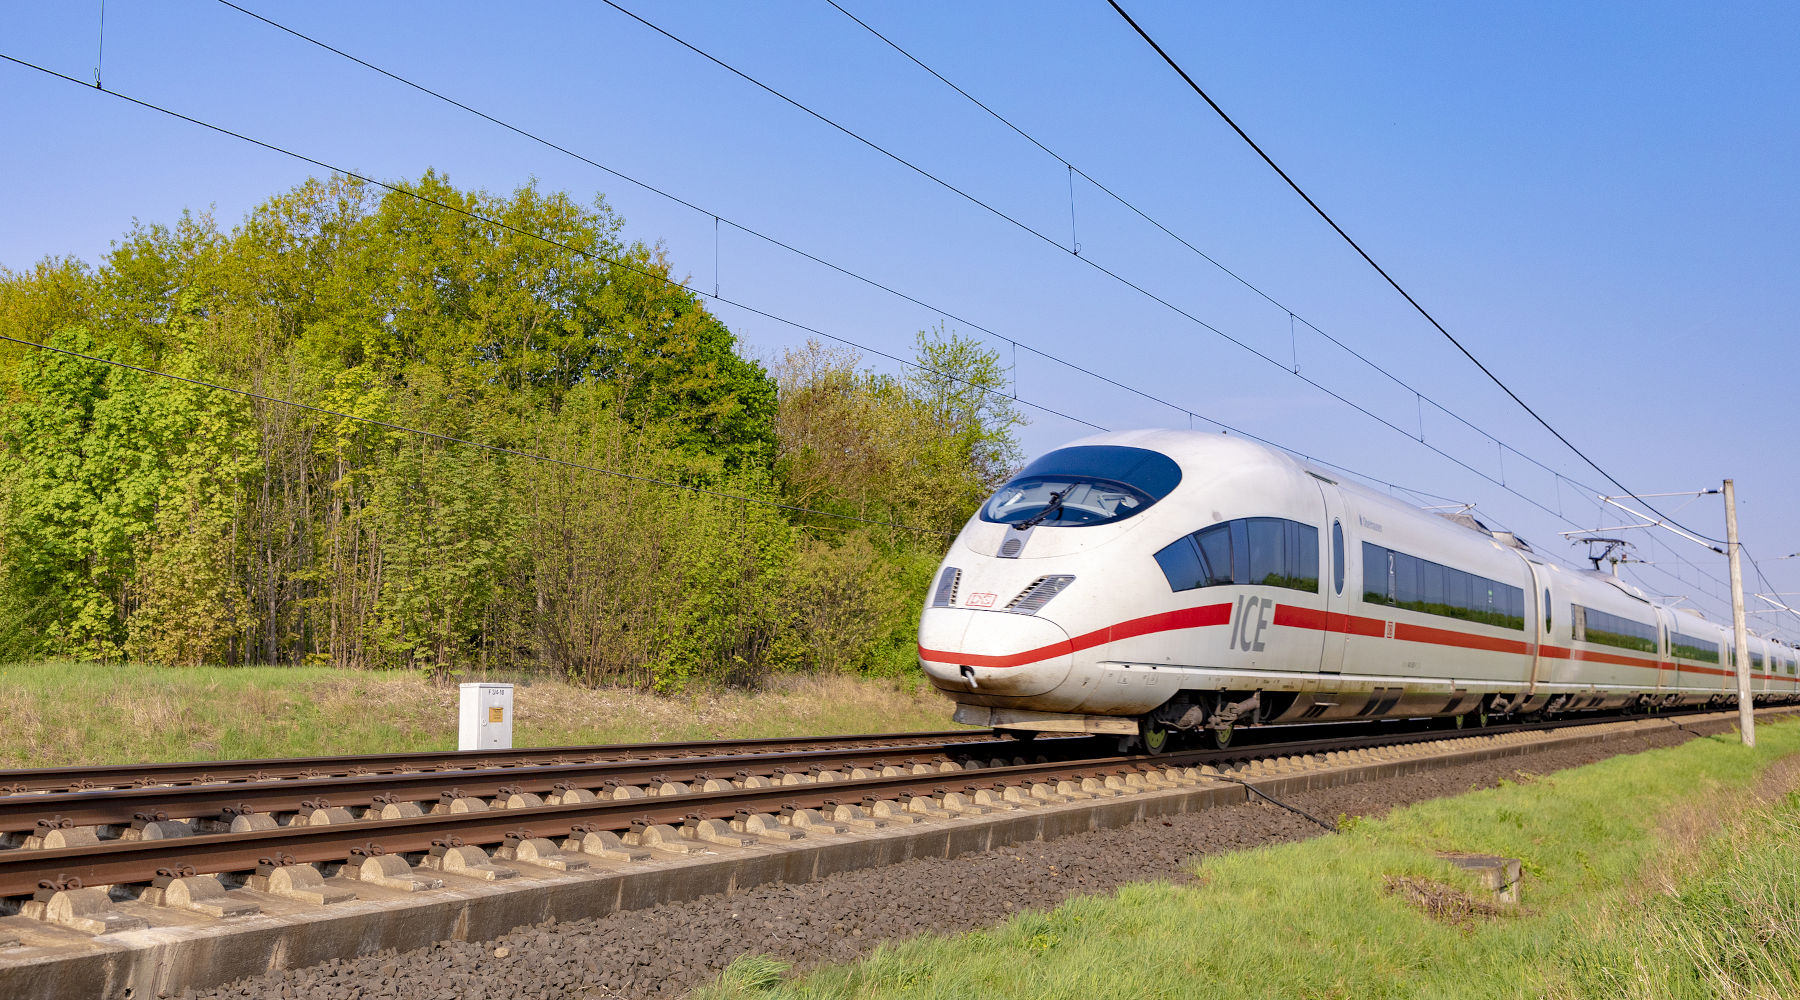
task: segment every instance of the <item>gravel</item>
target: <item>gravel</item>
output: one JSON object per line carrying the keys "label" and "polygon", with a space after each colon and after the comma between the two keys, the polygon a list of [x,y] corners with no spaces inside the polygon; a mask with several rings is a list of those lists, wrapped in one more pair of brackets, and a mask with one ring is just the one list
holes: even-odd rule
{"label": "gravel", "polygon": [[[881,942],[932,931],[952,933],[992,926],[1021,909],[1046,910],[1073,896],[1107,893],[1129,882],[1189,879],[1188,862],[1201,856],[1320,836],[1322,829],[1290,811],[1256,802],[1138,823],[1132,826],[942,859],[929,859],[833,876],[807,884],[774,884],[590,920],[532,925],[487,942],[446,941],[404,954],[386,953],[271,974],[180,997],[258,1000],[356,1000],[460,997],[466,1000],[609,1000],[613,998],[676,998],[713,979],[733,958],[746,953],[767,954],[800,967],[859,958]],[[1522,771],[1539,774],[1684,741],[1689,736],[1673,729],[1609,742],[1576,746],[1293,795],[1289,802],[1317,816],[1376,816],[1406,804],[1489,787]]]}

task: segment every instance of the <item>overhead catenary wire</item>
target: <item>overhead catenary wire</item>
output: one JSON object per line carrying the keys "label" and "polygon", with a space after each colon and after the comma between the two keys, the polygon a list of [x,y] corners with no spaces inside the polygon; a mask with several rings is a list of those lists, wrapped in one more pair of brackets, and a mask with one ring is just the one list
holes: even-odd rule
{"label": "overhead catenary wire", "polygon": [[1126,209],[1286,315],[1289,321],[1291,356],[1290,374],[1299,375],[1294,324],[1302,324],[1366,366],[1415,396],[1420,428],[1413,438],[1423,441],[1422,403],[1429,402],[1439,411],[1544,471],[1560,477],[1559,472],[1543,462],[1503,442],[1495,435],[1443,404],[1305,317],[1174,230],[1059,153],[922,60],[904,47],[845,8],[835,0],[825,0],[828,4],[905,58],[1065,167],[1072,177],[1079,176]]}
{"label": "overhead catenary wire", "polygon": [[[1035,228],[792,97],[612,0],[602,0],[606,5],[739,78],[922,177],[994,215],[1044,243],[1070,253],[1056,238]],[[1278,359],[1254,347],[1143,286],[1087,257],[1071,253],[1072,257],[1104,275],[1320,390],[1398,433],[1403,434],[1482,479],[1514,495],[1545,513],[1553,513],[1546,505],[1510,487],[1501,480],[1431,444],[1413,436],[1403,428],[1306,375],[1291,371]],[[1503,450],[1525,457],[1523,452],[1482,431]],[[1534,460],[1547,471],[1555,471]]]}
{"label": "overhead catenary wire", "polygon": [[[697,212],[708,214],[746,233],[814,262],[919,306],[937,312],[962,324],[1017,347],[1023,346],[1029,352],[1120,389],[1192,417],[1197,417],[1222,428],[1262,442],[1354,476],[1414,494],[1439,499],[1448,499],[1434,494],[1394,485],[1378,478],[1324,462],[1273,441],[1245,431],[1133,386],[1100,374],[1087,367],[1022,343],[979,323],[975,323],[882,282],[819,257],[759,231],[731,220],[662,189],[616,170],[562,145],[482,111],[327,43],[227,0],[219,0],[222,4],[286,33],[331,52],[414,89],[448,103],[517,134],[572,157]],[[1415,436],[1400,426],[1310,377],[1300,373],[1296,363],[1292,368],[1270,355],[1257,349],[1105,267],[1084,259],[1089,265],[1226,340],[1290,374],[1394,431],[1412,438],[1428,449],[1484,480],[1516,496],[1542,511],[1551,513],[1548,507],[1482,470],[1425,441],[1422,432]],[[667,38],[811,116],[842,132],[885,156],[1051,245],[1062,247],[1054,238],[1001,211],[900,156],[718,58],[610,0],[602,0],[610,6]],[[1509,451],[1555,476],[1562,478],[1562,474],[1505,442],[1422,393],[1377,364],[1308,322],[1308,326],[1386,377],[1414,393],[1416,399],[1431,402],[1435,408],[1492,441],[1499,451],[1503,467],[1504,453]],[[1232,273],[1195,247],[1194,250],[1228,273]],[[1056,157],[1069,168],[1071,179],[1077,170],[1060,157]],[[1282,305],[1258,289],[1254,290],[1277,306]],[[1084,177],[1103,189],[1105,187],[1083,173]],[[1254,289],[1247,281],[1233,274],[1234,278]],[[1049,152],[1041,143],[1031,139],[1033,143]],[[1092,427],[1098,427],[1090,422],[1078,421]],[[1008,121],[1008,126],[1025,135]],[[1072,243],[1068,249],[1072,252],[1075,248]]]}
{"label": "overhead catenary wire", "polygon": [[[1087,367],[1018,340],[864,274],[818,256],[749,225],[702,206],[640,178],[630,175],[548,138],[514,124],[283,23],[227,0],[218,0],[224,6],[388,78],[679,205],[712,218],[715,224],[715,285],[712,297],[720,300],[716,278],[718,271],[717,227],[720,223],[949,319],[1039,357],[1181,413],[1349,474],[1417,495],[1446,499],[1320,460],[1105,375]],[[1045,411],[1103,431],[1101,426],[1050,410]],[[852,344],[892,360],[894,356]]]}
{"label": "overhead catenary wire", "polygon": [[[102,88],[97,88],[113,97],[124,100],[137,105],[169,115],[212,130],[259,146],[267,149],[300,159],[327,170],[331,170],[375,185],[399,194],[425,201],[433,201],[432,199],[424,198],[416,193],[394,185],[388,184],[368,178],[354,172],[342,169],[325,162],[264,142],[200,120],[166,109],[132,97]],[[744,309],[753,314],[763,316],[772,320],[796,327],[829,339],[844,343],[883,357],[887,357],[900,363],[926,371],[931,371],[931,369],[881,351],[865,347],[813,328],[807,327],[803,324],[799,324],[782,317],[771,314],[745,304],[722,298],[719,300],[725,303],[725,304]],[[1341,466],[1311,458],[1302,454],[1301,457],[1327,467],[1338,469],[1348,474],[1369,480],[1383,485],[1387,485],[1390,489],[1398,489],[1419,496],[1423,496],[1430,497],[1434,499],[1447,499],[1440,496],[1423,491],[1415,490],[1405,487],[1398,486],[1375,477],[1364,474]],[[1038,350],[1028,345],[1018,345],[1025,346],[1028,351],[1035,353],[1054,361],[1081,370],[1095,377],[1100,378],[1114,385],[1127,390],[1135,392],[1148,398],[1155,399],[1154,397],[1135,389],[1134,388],[1104,377],[1073,364],[1062,359]],[[543,240],[548,243],[555,244],[556,241],[547,239],[536,234],[517,229],[506,225],[495,220],[490,220],[477,214],[460,210],[453,206],[436,203],[441,207],[453,211],[457,211],[461,214],[467,215],[477,220],[509,229],[531,238]],[[80,84],[85,87],[86,84],[65,75],[11,56],[0,56],[8,60],[24,67],[34,69],[52,76],[55,76],[68,82]],[[1102,429],[1097,424],[1074,417],[1068,414],[1033,404],[1028,400],[1020,400],[1025,404],[1039,410],[1098,429]],[[635,268],[624,262],[616,262],[626,267],[644,273],[658,280],[679,288],[698,294],[702,294],[684,283],[675,281],[664,276],[650,272],[643,272],[642,269]],[[1217,421],[1212,418],[1197,414],[1191,410],[1162,400],[1157,401],[1183,412],[1189,413],[1192,416],[1198,416],[1201,418],[1225,427],[1230,427]],[[866,520],[820,511],[810,511],[808,512],[820,514],[824,516],[856,521]],[[1536,506],[1548,512],[1548,509],[1517,492],[1508,488],[1508,492],[1512,492]],[[1236,431],[1245,436],[1262,440],[1276,447],[1284,447],[1243,431]],[[757,503],[766,503],[752,498],[737,497],[729,494],[718,494],[716,495],[730,496],[736,499],[744,500]],[[607,470],[596,468],[592,468],[589,470],[612,475],[611,470]],[[581,251],[574,248],[565,246],[564,248],[572,252],[587,253],[586,251]],[[480,447],[487,447],[478,442],[465,441],[464,443],[470,444]],[[675,484],[669,484],[685,489],[691,488],[679,483]],[[809,509],[789,506],[789,509],[806,511]],[[1483,478],[1500,485],[1498,482],[1484,475]],[[241,391],[239,390],[233,390],[228,387],[217,387],[229,391]],[[361,419],[345,413],[344,416],[354,419]],[[1517,452],[1501,443],[1501,447]],[[909,526],[895,524],[894,526],[905,528]],[[1475,471],[1478,475],[1482,475],[1479,470],[1470,470]],[[289,402],[282,400],[274,400],[283,403]],[[1446,457],[1456,461],[1453,457],[1446,455]],[[1459,462],[1456,464],[1461,464],[1468,468],[1466,464]],[[18,342],[28,344],[31,342],[25,341]],[[948,374],[939,372],[938,375],[943,375]],[[708,491],[700,490],[696,492],[710,492]],[[442,437],[449,437],[442,435],[434,435]],[[589,256],[596,256],[590,253]],[[1296,451],[1295,454],[1301,454]],[[603,167],[600,169],[608,169]]]}
{"label": "overhead catenary wire", "polygon": [[[604,254],[577,248],[419,193],[201,119],[105,87],[93,88],[114,98],[148,109],[416,200],[571,252],[611,263],[676,288],[703,295],[685,283]],[[745,303],[720,296],[714,300],[785,325],[847,345],[938,376],[972,383],[883,351],[875,349]],[[1419,496],[1448,499],[1435,494],[1398,485],[1335,464],[1314,459],[1299,452],[1292,452],[1307,460]],[[0,53],[2,59],[76,85],[88,86],[67,75],[17,57]],[[1107,430],[1101,425],[1025,399],[1018,401],[1032,408],[1098,430]],[[1194,416],[1263,443],[1290,451],[1277,443],[1190,410],[1180,408]],[[1490,482],[1500,485],[1493,477],[1434,446],[1426,447]],[[1054,359],[1117,387],[1154,399],[1151,395],[1060,359]],[[1347,399],[1342,401],[1388,426],[1394,425]],[[1527,502],[1546,510],[1532,499],[1507,488]],[[1027,345],[1020,345],[1041,356],[1050,356]],[[976,386],[986,392],[998,394],[998,390]]]}
{"label": "overhead catenary wire", "polygon": [[[107,95],[341,175],[514,234],[529,238],[577,255],[604,262],[677,289],[704,296],[705,291],[618,257],[581,248],[431,197],[390,182],[383,181],[288,148],[104,87],[94,89]],[[982,386],[949,372],[945,372],[728,297],[711,296],[716,301],[800,331],[831,340],[940,378],[945,378],[994,395],[1003,395],[997,390]],[[1103,425],[1021,398],[1017,401],[1036,410],[1100,431],[1108,430]],[[72,83],[88,87],[71,76],[2,52],[0,59]]]}
{"label": "overhead catenary wire", "polygon": [[[1664,515],[1640,498],[1608,471],[1591,458],[1544,418],[1470,351],[1384,269],[1271,158],[1115,0],[1106,1],[1130,26],[1247,145],[1272,169],[1421,316],[1511,399],[1566,447],[1608,481],[1660,517],[1695,534],[1700,534]],[[1718,544],[1724,544],[1716,539],[1708,539]]]}
{"label": "overhead catenary wire", "polygon": [[[1446,501],[1451,498],[1387,481],[1379,477],[1325,461],[1118,380],[967,319],[868,276],[825,259],[614,168],[527,129],[518,126],[305,33],[227,0],[218,0],[224,6],[505,129],[689,209],[713,218],[715,225],[715,281],[712,299],[796,328],[943,377],[956,378],[897,356],[776,316],[719,295],[716,227],[721,223],[966,326],[1052,362],[1159,405],[1355,477],[1416,496]],[[267,143],[101,88],[107,93],[338,172],[373,184],[380,182]],[[1018,397],[1015,392],[1011,397],[1029,407],[1096,430],[1107,430],[1100,424]],[[657,275],[651,275],[686,290],[705,295],[704,290]],[[454,206],[439,204],[451,210],[462,211]],[[412,192],[381,185],[408,194]]]}
{"label": "overhead catenary wire", "polygon": [[[1293,323],[1301,323],[1367,366],[1413,394],[1416,402],[1417,434],[1394,427],[1423,444],[1425,440],[1422,407],[1427,402],[1462,425],[1494,442],[1499,450],[1500,468],[1504,470],[1504,454],[1509,451],[1552,476],[1558,491],[1557,509],[1553,512],[1539,504],[1539,508],[1573,526],[1562,510],[1560,484],[1564,479],[1593,494],[1600,492],[1510,445],[1413,386],[1303,316],[1178,233],[1056,151],[909,51],[897,42],[852,13],[835,0],[825,0],[834,9],[1063,166],[1074,176],[1079,176],[1150,225],[1177,242],[1261,298],[1287,314],[1290,327],[1292,373],[1298,375],[1297,346],[1293,341]],[[1723,581],[1676,553],[1676,558],[1723,586]],[[1501,479],[1489,481],[1519,495],[1505,484],[1503,473]]]}
{"label": "overhead catenary wire", "polygon": [[[576,469],[794,512],[949,537],[953,532],[829,512],[612,470],[407,426],[224,385],[213,383],[0,334],[0,340],[269,402],[528,459],[544,461]],[[331,163],[105,87],[93,88],[71,76],[2,52],[0,59],[162,114],[465,217],[591,259],[603,261],[682,290],[703,295],[689,285],[621,259],[573,246],[386,181],[382,181]],[[936,376],[953,379],[990,394],[1001,395],[999,391],[829,333],[825,331],[729,298],[715,297],[718,301],[788,326],[872,353]],[[1027,406],[1100,431],[1108,428],[1026,399],[1008,396]]]}

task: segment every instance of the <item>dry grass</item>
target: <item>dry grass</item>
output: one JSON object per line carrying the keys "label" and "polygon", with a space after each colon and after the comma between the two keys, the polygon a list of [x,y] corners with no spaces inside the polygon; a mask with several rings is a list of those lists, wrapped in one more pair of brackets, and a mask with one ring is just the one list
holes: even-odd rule
{"label": "dry grass", "polygon": [[[0,768],[453,749],[456,742],[458,688],[405,673],[376,673],[313,668],[166,668],[45,663],[0,665],[0,704],[6,705],[8,739],[0,744]],[[581,688],[554,679],[515,678],[515,745],[548,746],[880,731],[949,730],[949,703],[927,687],[907,680],[840,677],[784,678],[760,691],[698,690],[673,698],[630,690]]]}
{"label": "dry grass", "polygon": [[1385,890],[1404,899],[1411,905],[1435,921],[1471,932],[1477,920],[1501,916],[1516,912],[1513,908],[1478,898],[1462,888],[1429,878],[1406,875],[1385,875],[1383,881]]}
{"label": "dry grass", "polygon": [[[1728,787],[1713,783],[1695,790],[1695,796],[1660,814],[1655,833],[1661,849],[1646,863],[1639,884],[1653,893],[1675,894],[1679,885],[1697,875],[1710,855],[1706,848],[1731,820],[1777,803],[1800,787],[1800,753],[1772,761],[1751,788]],[[1635,893],[1634,898],[1642,899],[1642,893]]]}

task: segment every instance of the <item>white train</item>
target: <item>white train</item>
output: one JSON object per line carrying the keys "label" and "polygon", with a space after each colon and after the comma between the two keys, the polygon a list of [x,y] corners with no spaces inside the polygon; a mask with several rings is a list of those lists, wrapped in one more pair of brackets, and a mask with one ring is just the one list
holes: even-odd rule
{"label": "white train", "polygon": [[[1090,436],[1032,461],[968,522],[943,561],[921,616],[919,654],[925,673],[956,702],[955,720],[1027,737],[1040,732],[1117,734],[1154,752],[1167,748],[1174,733],[1205,733],[1222,746],[1237,726],[1432,716],[1484,722],[1491,716],[1736,703],[1732,629],[1653,601],[1611,575],[1550,564],[1508,533],[1490,531],[1470,516],[1425,512],[1277,451],[1229,435],[1147,429]],[[1757,701],[1800,700],[1800,652],[1754,636],[1749,643]]]}

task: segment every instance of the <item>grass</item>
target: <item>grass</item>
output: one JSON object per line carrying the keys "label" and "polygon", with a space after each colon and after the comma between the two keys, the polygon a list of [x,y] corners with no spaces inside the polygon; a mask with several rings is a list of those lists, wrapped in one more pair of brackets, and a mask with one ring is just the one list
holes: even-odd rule
{"label": "grass", "polygon": [[[184,668],[49,662],[0,665],[0,697],[7,739],[0,742],[0,768],[445,750],[457,746],[457,687],[430,683],[416,674],[367,672],[317,667]],[[695,690],[673,698],[626,690],[578,688],[554,679],[509,678],[516,683],[514,741],[520,747],[951,728],[949,701],[911,680],[835,677],[788,677],[759,692]]]}
{"label": "grass", "polygon": [[[1194,884],[1135,884],[1111,896],[1075,898],[1051,912],[1022,914],[989,931],[949,938],[929,936],[882,947],[862,962],[819,969],[795,980],[775,976],[767,958],[748,957],[696,997],[712,1000],[867,998],[1249,997],[1254,998],[1776,998],[1800,994],[1800,762],[1800,723],[1759,726],[1757,748],[1747,750],[1730,737],[1704,739],[1395,811],[1380,820],[1346,821],[1342,835],[1211,858],[1199,864]],[[1496,915],[1477,884],[1436,855],[1453,850],[1524,859],[1523,902]]]}

